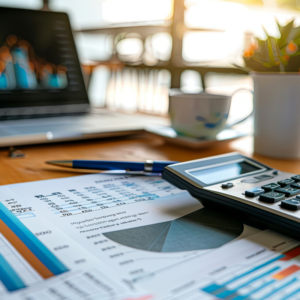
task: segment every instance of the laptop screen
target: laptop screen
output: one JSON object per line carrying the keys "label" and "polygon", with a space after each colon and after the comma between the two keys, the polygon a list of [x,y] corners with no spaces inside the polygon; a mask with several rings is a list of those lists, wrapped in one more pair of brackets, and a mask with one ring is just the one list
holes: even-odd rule
{"label": "laptop screen", "polygon": [[59,112],[59,107],[65,107],[69,104],[85,104],[82,108],[88,104],[88,99],[74,42],[68,16],[64,13],[25,10],[21,9],[0,8],[0,110],[5,111],[5,108],[23,108],[34,107],[39,108],[52,106]]}

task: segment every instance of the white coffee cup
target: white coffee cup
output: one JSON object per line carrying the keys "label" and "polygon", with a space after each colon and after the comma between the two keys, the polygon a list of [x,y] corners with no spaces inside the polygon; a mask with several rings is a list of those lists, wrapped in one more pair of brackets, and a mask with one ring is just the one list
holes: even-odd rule
{"label": "white coffee cup", "polygon": [[230,125],[226,124],[228,118],[232,97],[235,93],[231,96],[202,93],[192,94],[186,94],[181,92],[180,90],[175,89],[170,91],[169,98],[169,113],[172,127],[179,135],[188,136],[199,138],[211,139],[215,138],[218,133],[227,127],[227,128],[237,124],[247,119],[252,113],[245,118]]}
{"label": "white coffee cup", "polygon": [[254,151],[259,154],[269,156],[283,158],[300,158],[300,118],[299,114],[300,110],[300,73],[251,73],[254,84]]}

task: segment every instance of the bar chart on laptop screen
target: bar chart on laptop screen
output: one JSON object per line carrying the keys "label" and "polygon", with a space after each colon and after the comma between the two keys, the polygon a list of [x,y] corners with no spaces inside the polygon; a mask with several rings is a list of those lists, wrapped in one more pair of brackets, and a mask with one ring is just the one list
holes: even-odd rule
{"label": "bar chart on laptop screen", "polygon": [[8,208],[3,202],[0,202],[0,279],[3,285],[1,289],[5,288],[9,291],[15,291],[26,287],[32,284],[51,277],[67,272],[68,268],[27,228]]}

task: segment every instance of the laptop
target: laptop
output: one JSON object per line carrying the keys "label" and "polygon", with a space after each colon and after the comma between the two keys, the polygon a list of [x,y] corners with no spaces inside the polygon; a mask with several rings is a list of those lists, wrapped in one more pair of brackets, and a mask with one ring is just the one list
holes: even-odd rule
{"label": "laptop", "polygon": [[73,37],[68,15],[64,13],[28,10],[2,7],[0,13],[0,147],[61,141],[124,135],[140,131],[150,124],[167,125],[168,121],[164,118],[144,115],[133,114],[131,115],[103,110],[96,111],[91,109]]}

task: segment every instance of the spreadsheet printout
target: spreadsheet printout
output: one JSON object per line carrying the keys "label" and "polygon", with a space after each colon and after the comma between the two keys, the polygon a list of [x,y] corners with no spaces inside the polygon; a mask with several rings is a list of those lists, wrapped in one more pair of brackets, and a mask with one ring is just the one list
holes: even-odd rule
{"label": "spreadsheet printout", "polygon": [[[68,178],[9,185],[0,188],[0,221],[7,224],[8,230],[15,231],[16,237],[23,241],[33,256],[41,257],[44,265],[37,267],[27,256],[24,260],[24,249],[17,248],[15,241],[7,239],[7,233],[0,229],[0,261],[1,259],[1,242],[7,246],[4,252],[9,248],[15,255],[14,260],[9,255],[3,258],[12,271],[20,261],[32,276],[23,276],[15,274],[15,281],[1,286],[3,294],[9,286],[14,291],[39,283],[48,278],[54,281],[60,276],[69,276],[69,271],[89,271],[89,264],[94,266],[90,275],[83,275],[89,284],[93,277],[103,283],[106,298],[110,299],[129,292],[132,287],[139,293],[140,281],[151,280],[158,274],[192,258],[207,254],[212,250],[235,240],[254,234],[257,230],[216,212],[203,207],[200,203],[186,192],[181,191],[159,177],[125,176],[95,174]],[[154,289],[152,296],[159,296]],[[73,250],[78,246],[81,251]],[[97,270],[103,270],[100,274]]]}

